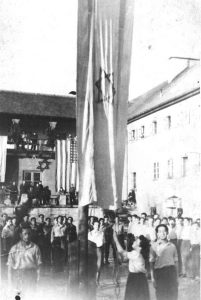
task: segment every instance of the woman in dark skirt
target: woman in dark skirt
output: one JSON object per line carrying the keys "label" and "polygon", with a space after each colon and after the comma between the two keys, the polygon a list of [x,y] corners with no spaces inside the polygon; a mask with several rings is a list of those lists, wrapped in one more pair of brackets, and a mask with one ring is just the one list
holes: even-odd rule
{"label": "woman in dark skirt", "polygon": [[129,238],[128,251],[125,251],[121,246],[118,240],[116,233],[114,233],[114,240],[116,244],[118,252],[120,253],[124,260],[127,259],[129,260],[129,273],[126,286],[125,296],[125,300],[150,300],[148,284],[146,274],[145,262],[148,258],[149,254],[149,246],[150,248],[149,242],[145,237],[141,235],[135,239],[134,235],[130,235]]}

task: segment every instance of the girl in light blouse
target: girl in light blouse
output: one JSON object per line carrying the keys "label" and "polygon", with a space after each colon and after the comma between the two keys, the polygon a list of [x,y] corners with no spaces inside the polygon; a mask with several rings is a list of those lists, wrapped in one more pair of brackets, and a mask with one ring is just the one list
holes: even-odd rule
{"label": "girl in light blouse", "polygon": [[149,258],[149,241],[142,235],[136,238],[132,235],[129,239],[128,251],[125,251],[120,244],[117,237],[117,235],[114,231],[113,237],[117,247],[117,251],[121,254],[122,258],[129,261],[129,273],[126,285],[125,297],[124,298],[125,300],[129,300],[133,299],[138,300],[150,300],[149,292],[148,283],[146,275],[145,261]]}

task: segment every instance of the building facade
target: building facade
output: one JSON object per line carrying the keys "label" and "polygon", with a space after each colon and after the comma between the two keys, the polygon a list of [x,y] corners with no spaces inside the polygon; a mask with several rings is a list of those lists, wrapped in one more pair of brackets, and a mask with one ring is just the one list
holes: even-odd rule
{"label": "building facade", "polygon": [[[24,180],[28,185],[32,184],[35,185],[41,181],[44,187],[48,185],[52,195],[56,194],[58,187],[56,186],[58,169],[57,166],[57,158],[59,155],[57,152],[57,141],[64,141],[68,139],[72,148],[74,144],[76,133],[76,123],[75,110],[76,104],[75,96],[70,95],[65,97],[60,96],[22,93],[6,91],[0,91],[0,137],[3,142],[5,140],[5,153],[6,159],[2,158],[2,153],[3,147],[1,143],[1,153],[0,157],[1,163],[1,185],[11,186],[14,181],[19,189],[20,185]],[[71,156],[75,149],[71,149]],[[73,158],[69,155],[71,162]],[[5,160],[5,163],[1,162]]]}
{"label": "building facade", "polygon": [[183,216],[200,217],[201,179],[201,141],[200,137],[201,113],[201,104],[199,82],[200,75],[199,68],[199,64],[196,63],[184,69],[171,83],[165,82],[148,93],[133,100],[129,105],[128,130],[128,189],[135,189],[137,204],[139,211],[145,211],[149,213],[152,207],[156,207],[157,212],[166,216],[170,214],[176,215],[177,208],[183,208]]}

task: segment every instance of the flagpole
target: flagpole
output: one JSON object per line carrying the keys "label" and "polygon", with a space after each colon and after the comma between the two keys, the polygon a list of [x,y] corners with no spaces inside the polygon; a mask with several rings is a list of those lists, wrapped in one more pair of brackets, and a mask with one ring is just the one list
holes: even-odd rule
{"label": "flagpole", "polygon": [[88,271],[88,205],[84,205],[86,206],[79,206],[78,210],[79,222],[78,227],[79,253],[78,257],[79,263],[78,267],[79,273],[78,272],[79,287],[79,291],[80,299],[87,299],[88,285],[88,275],[87,277]]}

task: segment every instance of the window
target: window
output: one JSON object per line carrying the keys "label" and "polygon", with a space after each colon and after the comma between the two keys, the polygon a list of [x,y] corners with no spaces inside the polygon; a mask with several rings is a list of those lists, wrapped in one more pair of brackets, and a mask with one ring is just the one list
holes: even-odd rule
{"label": "window", "polygon": [[170,129],[171,127],[171,116],[167,116],[166,120],[167,118],[167,129]]}
{"label": "window", "polygon": [[153,178],[154,180],[158,180],[159,178],[159,162],[154,162],[154,177]]}
{"label": "window", "polygon": [[168,179],[174,178],[173,177],[173,161],[174,160],[170,159],[168,161],[168,174],[167,175]]}
{"label": "window", "polygon": [[136,172],[133,172],[133,189],[136,190]]}
{"label": "window", "polygon": [[187,170],[188,158],[189,157],[186,156],[182,157],[182,177],[185,177],[187,174]]}
{"label": "window", "polygon": [[132,139],[135,140],[136,138],[136,131],[134,130],[132,130]]}
{"label": "window", "polygon": [[145,131],[145,127],[143,126],[141,126],[141,130],[140,134],[141,138],[144,138]]}
{"label": "window", "polygon": [[157,122],[155,121],[154,120],[152,124],[153,128],[153,133],[154,135],[157,134]]}
{"label": "window", "polygon": [[41,172],[36,171],[24,170],[23,173],[23,179],[26,183],[31,184],[29,183],[33,182],[35,186],[40,180],[41,182]]}

